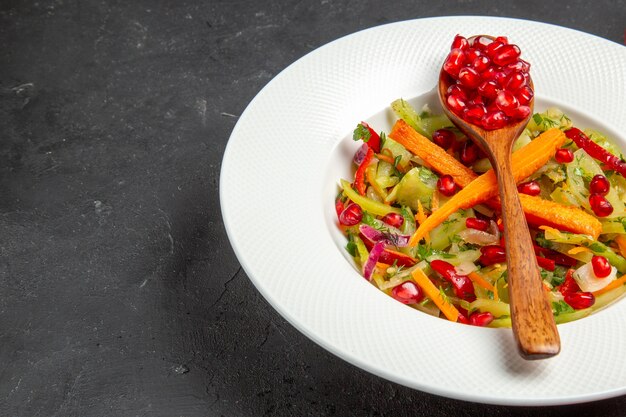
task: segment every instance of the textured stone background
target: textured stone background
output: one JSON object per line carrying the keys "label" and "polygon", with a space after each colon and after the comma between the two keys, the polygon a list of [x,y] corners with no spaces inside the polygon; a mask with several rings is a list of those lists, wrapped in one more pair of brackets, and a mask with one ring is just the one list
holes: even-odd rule
{"label": "textured stone background", "polygon": [[487,406],[440,398],[396,385],[357,369],[321,349],[290,326],[261,298],[240,268],[226,237],[219,208],[218,181],[221,158],[230,133],[246,104],[279,71],[308,52],[340,36],[375,25],[412,18],[441,15],[478,14],[527,18],[573,27],[622,44],[626,22],[625,1],[513,2],[475,1],[258,1],[16,1],[0,0],[0,416],[403,416],[565,416],[575,412],[587,416],[624,416],[626,397],[584,405],[540,409]]}

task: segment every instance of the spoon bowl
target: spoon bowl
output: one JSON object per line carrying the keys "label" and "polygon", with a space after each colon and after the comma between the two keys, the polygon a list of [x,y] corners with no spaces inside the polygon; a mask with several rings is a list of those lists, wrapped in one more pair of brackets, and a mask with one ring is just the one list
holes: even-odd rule
{"label": "spoon bowl", "polygon": [[[438,87],[439,98],[445,113],[455,126],[485,152],[491,163],[497,177],[502,210],[506,248],[510,307],[513,333],[521,356],[525,359],[533,360],[556,356],[560,351],[560,340],[551,308],[544,290],[529,231],[518,195],[517,187],[511,171],[511,155],[512,145],[525,128],[532,114],[534,99],[529,102],[531,112],[525,119],[509,123],[505,126],[494,130],[487,130],[480,126],[467,122],[447,107],[446,93],[453,79],[442,69],[439,78]],[[528,84],[533,88],[532,81]]]}

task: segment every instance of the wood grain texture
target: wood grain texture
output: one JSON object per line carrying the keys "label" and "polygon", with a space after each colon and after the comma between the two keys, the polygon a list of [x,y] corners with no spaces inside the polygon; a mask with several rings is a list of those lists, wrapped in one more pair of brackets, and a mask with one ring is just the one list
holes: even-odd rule
{"label": "wood grain texture", "polygon": [[[533,248],[528,227],[518,195],[517,188],[511,169],[511,154],[512,146],[528,122],[528,118],[500,129],[488,131],[465,121],[449,110],[446,106],[445,94],[450,82],[449,76],[442,70],[439,78],[438,93],[444,111],[454,124],[483,150],[489,157],[497,177],[502,210],[508,270],[508,279],[513,333],[521,356],[528,360],[544,359],[557,355],[560,351],[560,340],[550,305],[545,292]],[[533,109],[534,99],[528,104]]]}

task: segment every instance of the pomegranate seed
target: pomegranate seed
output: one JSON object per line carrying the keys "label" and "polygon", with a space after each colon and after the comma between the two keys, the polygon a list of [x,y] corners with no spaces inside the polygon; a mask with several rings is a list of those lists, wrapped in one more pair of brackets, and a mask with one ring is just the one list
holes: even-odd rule
{"label": "pomegranate seed", "polygon": [[565,280],[559,289],[562,295],[569,293],[575,293],[580,291],[578,284],[573,277],[574,269],[569,269],[566,274]]}
{"label": "pomegranate seed", "polygon": [[445,196],[451,196],[455,194],[457,190],[457,186],[452,176],[448,175],[443,175],[438,179],[437,183],[437,187],[439,191]]}
{"label": "pomegranate seed", "polygon": [[488,45],[485,50],[485,52],[490,59],[492,59],[496,55],[498,50],[502,48],[504,45],[502,42],[498,41],[494,41]]}
{"label": "pomegranate seed", "polygon": [[470,100],[468,103],[468,106],[473,106],[477,105],[485,107],[484,106],[485,102],[485,98],[484,98],[476,93]]}
{"label": "pomegranate seed", "polygon": [[363,214],[361,207],[355,203],[350,203],[343,211],[339,216],[339,220],[342,225],[348,226],[352,226],[357,224],[362,220]]}
{"label": "pomegranate seed", "polygon": [[506,126],[509,122],[527,119],[531,114],[530,105],[534,94],[529,85],[530,79],[528,74],[529,64],[519,58],[521,52],[517,45],[509,44],[508,38],[501,36],[494,40],[482,35],[467,39],[458,34],[452,43],[450,52],[446,58],[443,68],[455,81],[449,87],[445,98],[448,109],[472,124],[479,125],[488,131]]}
{"label": "pomegranate seed", "polygon": [[[465,111],[464,114],[464,119],[474,124],[479,125],[483,117],[486,113],[486,108],[482,105],[476,103],[476,99],[473,99],[469,102],[471,103]],[[481,99],[479,96],[477,99]]]}
{"label": "pomegranate seed", "polygon": [[468,40],[464,37],[458,34],[457,34],[454,39],[452,44],[451,49],[457,49],[466,50],[469,48],[469,44]]}
{"label": "pomegranate seed", "polygon": [[461,97],[465,100],[469,99],[468,98],[468,94],[466,90],[458,84],[453,84],[448,87],[447,91],[447,95],[456,95]]}
{"label": "pomegranate seed", "polygon": [[591,181],[589,186],[591,193],[598,194],[605,196],[609,191],[610,187],[610,183],[604,175],[598,174],[593,177]]}
{"label": "pomegranate seed", "polygon": [[466,57],[468,61],[468,62],[472,62],[477,58],[484,55],[482,51],[478,49],[470,47],[466,52]]}
{"label": "pomegranate seed", "polygon": [[499,87],[504,88],[507,81],[508,77],[507,73],[503,71],[496,71],[494,74],[493,79],[497,84]]}
{"label": "pomegranate seed", "polygon": [[452,144],[456,137],[456,135],[451,131],[447,129],[440,129],[433,132],[432,136],[433,142],[444,149],[448,149]]}
{"label": "pomegranate seed", "polygon": [[344,210],[345,208],[345,206],[341,199],[337,198],[335,201],[335,208],[337,216],[339,217]]}
{"label": "pomegranate seed", "polygon": [[460,160],[464,165],[468,166],[474,163],[478,158],[478,150],[477,146],[470,141],[466,141],[463,146],[460,156]]}
{"label": "pomegranate seed", "polygon": [[522,87],[526,84],[526,80],[524,76],[521,72],[516,71],[511,73],[508,77],[506,84],[506,88],[510,91],[516,91]]}
{"label": "pomegranate seed", "polygon": [[[470,323],[469,319],[463,314],[460,313],[457,320],[458,323],[465,324],[469,325]],[[458,310],[458,307],[457,308]]]}
{"label": "pomegranate seed", "polygon": [[499,87],[495,81],[484,81],[479,85],[478,90],[477,90],[479,94],[489,99],[493,99],[497,96]]}
{"label": "pomegranate seed", "polygon": [[458,79],[461,84],[462,85],[472,89],[478,86],[481,82],[481,78],[478,72],[474,68],[470,67],[461,68],[458,74]]}
{"label": "pomegranate seed", "polygon": [[530,64],[522,59],[519,59],[516,61],[508,64],[503,67],[505,71],[510,72],[515,71],[519,71],[524,73],[528,73],[530,69]]}
{"label": "pomegranate seed", "polygon": [[491,66],[481,73],[481,78],[485,81],[489,81],[494,79],[495,75],[498,71],[495,67]]}
{"label": "pomegranate seed", "polygon": [[527,181],[529,182],[522,183],[517,186],[518,192],[528,195],[532,196],[536,196],[540,194],[541,193],[541,189],[538,182],[536,181]]}
{"label": "pomegranate seed", "polygon": [[494,41],[488,37],[483,36],[479,36],[474,38],[472,43],[470,44],[473,46],[478,49],[483,50],[485,50],[489,44],[490,44]]}
{"label": "pomegranate seed", "polygon": [[451,51],[445,61],[443,67],[444,71],[445,71],[453,77],[456,78],[460,70],[465,62],[466,58],[463,50],[456,48]]}
{"label": "pomegranate seed", "polygon": [[467,104],[464,98],[458,95],[449,95],[447,99],[447,103],[450,110],[457,114],[461,115],[467,106]]}
{"label": "pomegranate seed", "polygon": [[521,53],[520,49],[515,45],[511,44],[507,44],[497,49],[495,54],[490,57],[496,65],[503,66],[513,62],[517,60]]}
{"label": "pomegranate seed", "polygon": [[487,106],[487,111],[488,113],[493,112],[498,112],[500,111],[498,107],[497,106],[494,101],[491,101]]}
{"label": "pomegranate seed", "polygon": [[573,308],[577,310],[583,309],[591,307],[595,303],[595,299],[594,295],[590,292],[578,292],[574,293],[566,293],[564,296],[564,301]]}
{"label": "pomegranate seed", "polygon": [[475,218],[467,218],[466,221],[466,227],[469,228],[478,230],[482,231],[486,231],[489,227],[490,223],[486,220]]}
{"label": "pomegranate seed", "polygon": [[385,223],[393,227],[400,228],[404,222],[404,218],[401,214],[397,213],[388,213],[388,214],[384,216],[381,220]]}
{"label": "pomegranate seed", "polygon": [[488,312],[484,312],[480,313],[477,312],[472,314],[469,318],[469,320],[470,324],[475,326],[484,327],[491,323],[494,319],[494,317],[492,313]]}
{"label": "pomegranate seed", "polygon": [[589,203],[594,213],[598,217],[605,217],[609,215],[613,212],[613,208],[609,201],[603,196],[599,194],[591,194],[589,198]]}
{"label": "pomegranate seed", "polygon": [[597,278],[604,278],[611,274],[612,268],[607,258],[603,256],[593,256],[591,262],[594,273]]}
{"label": "pomegranate seed", "polygon": [[555,156],[555,160],[560,163],[569,163],[573,161],[574,160],[574,156],[573,152],[569,149],[563,148],[561,148],[556,151]]}
{"label": "pomegranate seed", "polygon": [[420,302],[424,297],[422,289],[415,283],[411,281],[406,281],[401,284],[393,288],[391,293],[393,298],[400,302],[404,304],[415,304]]}
{"label": "pomegranate seed", "polygon": [[487,56],[480,56],[475,58],[472,62],[472,67],[479,73],[481,73],[487,69],[488,69],[491,61],[490,60]]}
{"label": "pomegranate seed", "polygon": [[498,245],[488,245],[480,248],[481,254],[479,260],[482,265],[486,266],[498,263],[502,263],[506,262],[506,254],[505,250],[502,246]]}
{"label": "pomegranate seed", "polygon": [[518,101],[521,105],[528,105],[532,99],[534,95],[534,91],[527,85],[522,87],[515,93]]}
{"label": "pomegranate seed", "polygon": [[454,287],[454,291],[457,296],[465,300],[472,301],[476,299],[473,284],[471,280],[468,276],[458,274],[455,269],[454,266],[447,262],[440,260],[434,260],[430,262],[430,264],[433,270],[439,274]]}
{"label": "pomegranate seed", "polygon": [[505,126],[508,122],[508,119],[504,112],[497,110],[499,111],[491,111],[486,114],[481,121],[481,125],[487,130],[491,130],[498,129]]}
{"label": "pomegranate seed", "polygon": [[513,116],[519,106],[519,103],[513,94],[508,91],[504,90],[497,93],[495,100],[495,102],[498,108],[504,112],[508,116]]}
{"label": "pomegranate seed", "polygon": [[530,106],[520,105],[515,111],[512,117],[516,120],[521,120],[525,119],[530,115],[531,111]]}

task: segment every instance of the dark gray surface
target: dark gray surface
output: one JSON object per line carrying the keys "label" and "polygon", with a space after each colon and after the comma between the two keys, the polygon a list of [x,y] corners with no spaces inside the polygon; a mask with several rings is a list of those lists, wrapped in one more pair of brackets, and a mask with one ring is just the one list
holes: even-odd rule
{"label": "dark gray surface", "polygon": [[225,234],[218,202],[218,181],[221,158],[230,133],[249,100],[279,71],[308,52],[340,36],[378,24],[419,17],[455,14],[481,14],[529,18],[576,28],[622,43],[626,24],[625,1],[517,2],[460,1],[456,2],[294,1],[275,2],[235,1],[0,1],[0,416],[303,416],[307,415],[366,416],[517,416],[546,415],[626,416],[626,396],[584,405],[550,408],[510,408],[467,403],[433,396],[396,385],[357,369],[321,349],[284,321],[259,295],[240,268]]}

